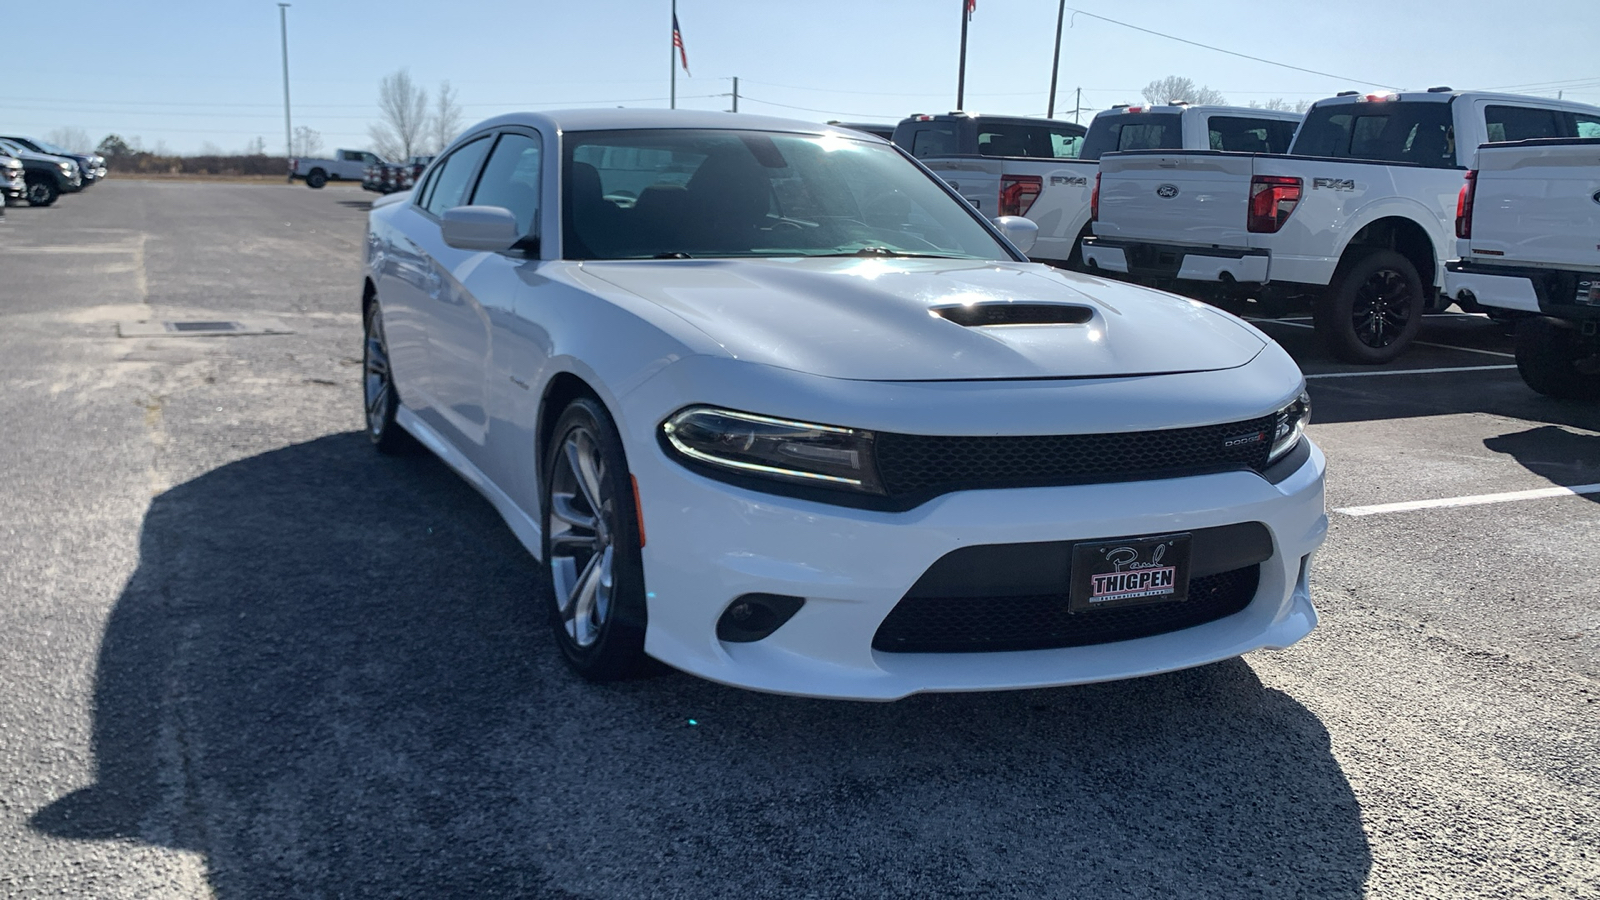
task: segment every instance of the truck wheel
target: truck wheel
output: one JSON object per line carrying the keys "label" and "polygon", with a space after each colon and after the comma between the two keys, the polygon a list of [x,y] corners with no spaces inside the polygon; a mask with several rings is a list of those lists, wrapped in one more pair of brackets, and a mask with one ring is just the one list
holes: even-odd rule
{"label": "truck wheel", "polygon": [[59,196],[59,188],[53,179],[46,176],[35,176],[29,175],[26,180],[25,197],[29,206],[38,207],[47,207],[53,204]]}
{"label": "truck wheel", "polygon": [[1341,361],[1364,364],[1381,364],[1395,359],[1414,338],[1420,327],[1424,302],[1423,288],[1415,268],[1407,258],[1392,250],[1374,250],[1344,267],[1329,290],[1316,305],[1314,319],[1316,333],[1329,353]]}
{"label": "truck wheel", "polygon": [[306,182],[307,186],[313,189],[319,189],[323,188],[327,181],[327,176],[323,169],[318,168],[311,171],[306,178]]}
{"label": "truck wheel", "polygon": [[1515,355],[1519,373],[1527,385],[1539,394],[1560,399],[1600,400],[1600,341],[1586,340],[1573,324],[1541,316],[1531,316],[1518,321],[1515,336]]}

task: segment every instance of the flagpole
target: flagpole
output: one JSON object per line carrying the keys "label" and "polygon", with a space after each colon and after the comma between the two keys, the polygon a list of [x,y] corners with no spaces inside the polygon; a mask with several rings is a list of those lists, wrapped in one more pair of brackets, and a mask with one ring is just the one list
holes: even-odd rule
{"label": "flagpole", "polygon": [[[677,49],[674,43],[669,42],[670,99],[670,108],[676,110],[676,81]],[[672,23],[674,30],[674,36],[676,40],[676,0],[672,0],[671,6],[672,18]]]}
{"label": "flagpole", "polygon": [[967,38],[969,18],[967,10],[969,0],[961,0],[962,10],[962,19],[960,45],[960,58],[958,72],[958,88],[956,110],[964,110],[964,86],[967,44]]}

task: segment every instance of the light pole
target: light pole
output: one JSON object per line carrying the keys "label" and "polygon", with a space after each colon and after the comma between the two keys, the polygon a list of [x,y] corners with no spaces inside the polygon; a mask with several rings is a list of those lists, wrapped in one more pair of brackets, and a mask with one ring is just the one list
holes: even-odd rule
{"label": "light pole", "polygon": [[284,2],[279,2],[282,57],[284,97],[285,134],[286,160],[293,158],[292,133],[290,111],[290,97],[287,40],[286,9],[292,4]]}

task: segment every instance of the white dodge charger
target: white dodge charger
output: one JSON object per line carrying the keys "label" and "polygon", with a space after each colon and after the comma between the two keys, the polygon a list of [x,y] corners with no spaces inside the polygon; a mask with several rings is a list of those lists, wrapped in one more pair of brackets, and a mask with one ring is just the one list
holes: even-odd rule
{"label": "white dodge charger", "polygon": [[396,452],[419,440],[483,493],[545,568],[549,623],[567,663],[591,680],[629,675],[647,655],[708,679],[761,690],[823,697],[893,699],[917,692],[1042,687],[1142,676],[1293,644],[1316,625],[1307,582],[1312,554],[1324,539],[1323,456],[1303,434],[1310,410],[1301,372],[1282,348],[1241,320],[1184,298],[1028,263],[1033,224],[1021,219],[986,220],[913,159],[888,143],[850,130],[745,115],[628,110],[512,114],[475,125],[434,161],[415,190],[377,202],[370,217],[364,294],[366,427],[379,451]]}

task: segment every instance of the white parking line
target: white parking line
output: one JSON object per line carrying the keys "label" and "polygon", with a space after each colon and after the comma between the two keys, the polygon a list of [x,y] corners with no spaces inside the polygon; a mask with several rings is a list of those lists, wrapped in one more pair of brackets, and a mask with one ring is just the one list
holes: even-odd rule
{"label": "white parking line", "polygon": [[1463,372],[1505,370],[1515,370],[1517,366],[1512,364],[1494,365],[1390,370],[1323,373],[1306,375],[1305,379],[1363,377],[1429,374],[1453,372]]}
{"label": "white parking line", "polygon": [[1572,486],[1564,486],[1503,493],[1475,495],[1429,500],[1411,501],[1334,509],[1335,512],[1351,516],[1359,516],[1437,508],[1447,508],[1500,503],[1524,500],[1594,494],[1600,494],[1600,483]]}
{"label": "white parking line", "polygon": [[[1412,344],[1419,346],[1426,346],[1452,350],[1515,359],[1515,354],[1456,346],[1424,341],[1412,341]],[[1270,319],[1250,318],[1246,320],[1255,324],[1270,323],[1278,323],[1294,327],[1312,329],[1313,325],[1285,319]]]}

